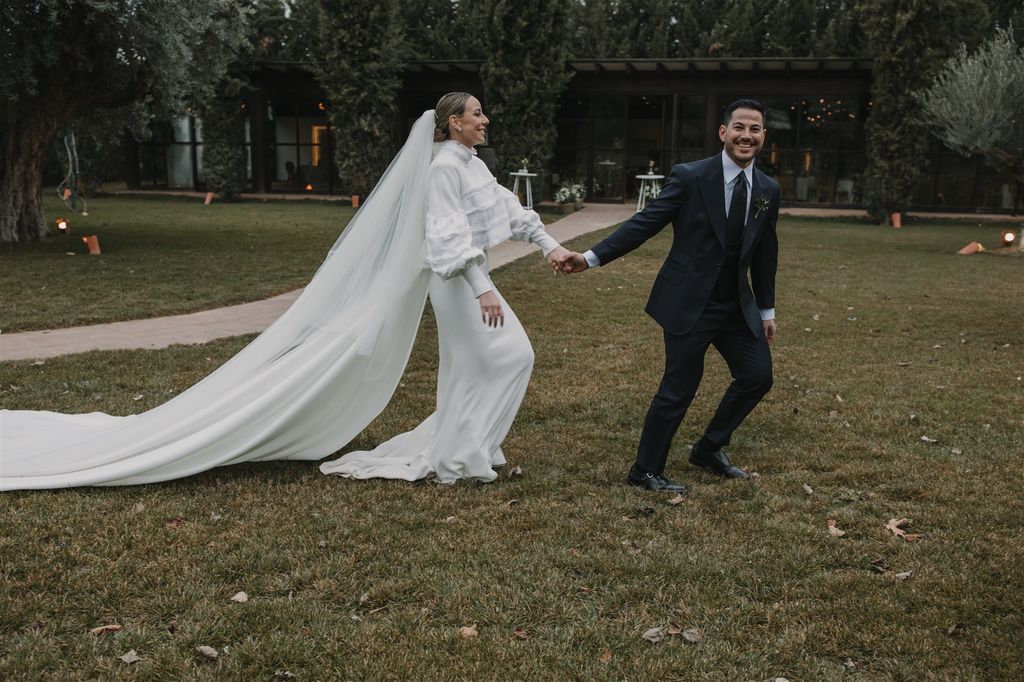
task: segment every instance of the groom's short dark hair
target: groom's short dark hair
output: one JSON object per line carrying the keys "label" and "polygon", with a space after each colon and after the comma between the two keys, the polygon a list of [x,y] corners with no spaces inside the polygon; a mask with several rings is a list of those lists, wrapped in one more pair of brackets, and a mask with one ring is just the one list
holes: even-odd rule
{"label": "groom's short dark hair", "polygon": [[734,101],[727,106],[724,111],[721,122],[722,125],[728,125],[735,110],[742,108],[758,111],[761,115],[763,123],[765,118],[765,109],[763,104],[758,100],[747,98],[742,98]]}

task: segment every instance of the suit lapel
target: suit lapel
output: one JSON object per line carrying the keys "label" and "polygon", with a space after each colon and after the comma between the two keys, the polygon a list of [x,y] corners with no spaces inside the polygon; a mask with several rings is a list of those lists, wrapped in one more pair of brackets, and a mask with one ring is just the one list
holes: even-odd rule
{"label": "suit lapel", "polygon": [[709,159],[710,167],[703,175],[698,178],[698,186],[705,209],[715,233],[721,244],[725,245],[726,226],[723,169],[720,155]]}
{"label": "suit lapel", "polygon": [[759,216],[757,209],[757,199],[764,193],[763,188],[763,184],[759,178],[760,174],[755,165],[752,175],[752,182],[749,215],[747,223],[744,229],[740,252],[741,259],[751,246],[766,217],[767,211],[761,211]]}

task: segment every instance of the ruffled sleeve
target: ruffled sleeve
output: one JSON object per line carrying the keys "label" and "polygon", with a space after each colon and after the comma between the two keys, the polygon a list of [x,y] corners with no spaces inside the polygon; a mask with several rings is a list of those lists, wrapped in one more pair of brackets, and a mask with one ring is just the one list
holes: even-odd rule
{"label": "ruffled sleeve", "polygon": [[535,211],[524,208],[514,193],[499,184],[497,186],[500,199],[505,206],[510,218],[510,226],[513,240],[529,242],[535,244],[541,248],[545,256],[559,246],[558,242],[547,234],[542,221]]}
{"label": "ruffled sleeve", "polygon": [[449,279],[460,275],[465,276],[477,296],[492,288],[481,268],[485,258],[483,250],[473,246],[468,221],[460,202],[461,184],[458,168],[445,164],[433,164],[429,170],[428,183],[428,200],[425,230],[426,258],[427,265],[442,278]]}

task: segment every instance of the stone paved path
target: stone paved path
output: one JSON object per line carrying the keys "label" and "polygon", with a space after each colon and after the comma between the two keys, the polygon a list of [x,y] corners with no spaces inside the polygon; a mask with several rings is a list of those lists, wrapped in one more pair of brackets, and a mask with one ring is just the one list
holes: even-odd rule
{"label": "stone paved path", "polygon": [[[175,344],[199,344],[222,338],[260,332],[281,315],[301,293],[300,289],[265,300],[182,315],[50,330],[0,334],[0,361],[39,359],[94,350],[163,348]],[[621,222],[633,214],[631,206],[614,204],[589,204],[584,209],[568,215],[549,226],[549,233],[560,242]],[[490,267],[495,268],[530,254],[540,259],[540,251],[531,244],[509,241],[489,250]]]}
{"label": "stone paved path", "polygon": [[[0,334],[0,361],[38,359],[95,350],[161,348],[176,344],[198,344],[222,338],[260,332],[284,312],[300,293],[301,289],[268,299],[244,304],[183,315],[52,330]],[[587,204],[585,209],[567,216],[548,227],[552,236],[561,242],[622,222],[633,214],[632,204]],[[489,251],[490,265],[495,268],[532,253],[539,254],[534,246],[518,242],[507,242]],[[855,209],[783,208],[781,214],[825,218],[866,217],[866,211]],[[1019,216],[976,214],[909,214],[931,217],[941,217],[1018,222]],[[188,194],[199,198],[203,194]]]}

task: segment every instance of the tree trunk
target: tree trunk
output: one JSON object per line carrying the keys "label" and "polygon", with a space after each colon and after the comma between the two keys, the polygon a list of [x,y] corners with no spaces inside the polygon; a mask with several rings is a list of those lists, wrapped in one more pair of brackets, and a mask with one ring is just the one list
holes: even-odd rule
{"label": "tree trunk", "polygon": [[42,171],[47,149],[59,129],[60,124],[52,119],[30,115],[19,118],[17,107],[9,103],[4,120],[2,146],[0,150],[0,243],[37,241],[45,237],[48,232],[42,209]]}

